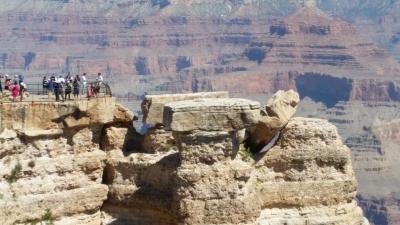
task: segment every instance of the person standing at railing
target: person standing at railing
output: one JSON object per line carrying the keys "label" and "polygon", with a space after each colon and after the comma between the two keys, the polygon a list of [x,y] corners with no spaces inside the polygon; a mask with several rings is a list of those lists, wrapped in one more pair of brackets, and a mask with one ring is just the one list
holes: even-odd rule
{"label": "person standing at railing", "polygon": [[24,76],[20,74],[19,76],[18,74],[18,84],[21,85],[19,84],[23,83],[24,79]]}
{"label": "person standing at railing", "polygon": [[57,102],[60,101],[60,89],[61,83],[60,85],[60,80],[56,78],[54,83],[53,84],[53,88],[55,96]]}
{"label": "person standing at railing", "polygon": [[58,79],[59,83],[59,93],[63,101],[65,100],[65,83],[66,83],[64,78],[60,75]]}
{"label": "person standing at railing", "polygon": [[65,85],[65,100],[71,100],[72,85],[70,81],[67,81]]}
{"label": "person standing at railing", "polygon": [[12,83],[18,82],[17,83],[18,85],[20,82],[19,76],[18,75],[14,75],[14,78]]}
{"label": "person standing at railing", "polygon": [[95,93],[95,89],[93,84],[91,83],[89,88],[87,90],[87,96],[90,100],[91,97],[96,97]]}
{"label": "person standing at railing", "polygon": [[101,74],[102,73],[98,73],[97,79],[96,79],[100,84],[103,83],[104,80]]}
{"label": "person standing at railing", "polygon": [[78,81],[79,76],[77,74],[77,76],[74,80],[72,86],[73,84],[73,95],[74,99],[78,99],[79,97],[79,90],[80,92],[79,87],[80,87],[79,80]]}
{"label": "person standing at railing", "polygon": [[24,82],[21,82],[19,86],[19,91],[20,101],[23,101],[24,95],[25,97],[26,86]]}
{"label": "person standing at railing", "polygon": [[48,81],[46,76],[44,76],[42,82],[42,94],[44,95],[48,93],[49,83],[49,81]]}
{"label": "person standing at railing", "polygon": [[48,91],[49,95],[49,99],[50,98],[50,94],[55,94],[55,92],[56,78],[54,74],[50,77],[49,84],[49,93]]}
{"label": "person standing at railing", "polygon": [[5,80],[4,84],[5,90],[9,90],[10,88],[11,82],[11,78],[10,80],[8,74],[5,75]]}
{"label": "person standing at railing", "polygon": [[11,91],[11,95],[13,99],[14,103],[15,102],[19,94],[19,90],[18,83],[16,80],[13,85],[10,87]]}
{"label": "person standing at railing", "polygon": [[81,83],[81,79],[78,73],[76,76],[75,74],[75,76],[72,80],[72,84],[73,84],[75,80],[80,84]]}
{"label": "person standing at railing", "polygon": [[83,73],[82,78],[83,89],[82,93],[83,95],[86,90],[87,92],[87,82],[86,73]]}

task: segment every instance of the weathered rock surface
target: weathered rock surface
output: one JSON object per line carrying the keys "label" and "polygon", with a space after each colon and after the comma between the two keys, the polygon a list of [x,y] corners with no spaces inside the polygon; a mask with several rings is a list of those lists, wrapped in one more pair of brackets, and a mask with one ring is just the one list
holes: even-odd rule
{"label": "weathered rock surface", "polygon": [[268,102],[265,108],[262,112],[259,121],[255,127],[251,129],[248,129],[249,137],[246,143],[253,151],[259,151],[273,139],[282,129],[289,121],[296,112],[297,105],[300,101],[299,95],[295,91],[291,90],[289,91],[279,91],[274,95],[271,98]]}
{"label": "weathered rock surface", "polygon": [[107,166],[105,170],[105,182],[109,187],[109,195],[102,209],[104,216],[103,224],[146,224],[153,225],[162,224],[171,225],[176,224],[174,215],[171,211],[173,174],[180,161],[175,151],[173,151],[157,154],[153,154],[133,153],[125,157],[121,151],[116,150],[108,153]]}
{"label": "weathered rock surface", "polygon": [[164,109],[164,123],[166,127],[174,131],[183,132],[196,130],[217,131],[224,130],[231,131],[238,130],[249,127],[258,121],[260,113],[260,104],[257,102],[243,99],[223,98],[219,98],[217,99],[204,99],[181,101],[167,104]]}
{"label": "weathered rock surface", "polygon": [[168,128],[172,129],[179,151],[181,163],[176,172],[174,196],[178,217],[178,222],[185,224],[253,224],[260,213],[260,204],[254,189],[252,190],[248,182],[251,177],[252,167],[238,157],[239,145],[237,133],[242,129],[256,125],[260,108],[259,103],[241,99],[205,99],[173,103],[166,105],[165,110],[168,114],[164,122]]}
{"label": "weathered rock surface", "polygon": [[[125,112],[114,114],[116,106],[115,98],[99,98],[88,101],[86,100],[61,103],[50,102],[46,103],[6,103],[0,105],[0,224],[27,224],[46,223],[84,225],[101,224],[100,209],[106,199],[109,191],[107,185],[101,184],[107,156],[100,148],[103,128],[107,126],[111,128],[113,124],[128,123],[132,122],[131,113]],[[115,148],[122,149],[120,145],[115,144]]]}
{"label": "weathered rock surface", "polygon": [[172,134],[172,131],[168,131],[162,128],[159,128],[161,129],[154,127],[156,128],[150,128],[146,133],[144,137],[143,144],[143,148],[144,152],[148,153],[167,152],[171,150],[171,149],[175,149],[176,151],[176,147],[175,140]]}
{"label": "weathered rock surface", "polygon": [[298,108],[298,116],[313,117],[317,117],[327,119],[337,127],[345,144],[352,150],[353,167],[356,173],[358,184],[358,197],[359,203],[369,221],[373,224],[377,225],[384,224],[389,225],[398,223],[400,216],[398,202],[400,198],[397,193],[400,180],[395,171],[400,171],[400,166],[398,162],[399,154],[398,148],[400,139],[399,130],[399,120],[394,118],[398,118],[400,104],[395,102],[343,102],[332,108],[328,108],[320,104],[313,103],[308,99],[304,99]]}
{"label": "weathered rock surface", "polygon": [[[253,155],[241,144],[245,138],[244,129],[256,126],[259,121],[260,106],[258,102],[242,99],[213,98],[182,101],[167,104],[164,108],[166,128],[172,131],[173,143],[168,135],[155,128],[149,133],[166,136],[157,147],[151,139],[147,150],[143,151],[142,141],[133,129],[131,112],[115,109],[115,101],[111,98],[103,104],[104,99],[98,99],[98,106],[93,101],[91,109],[103,114],[100,118],[89,111],[83,114],[75,105],[62,104],[61,110],[50,107],[53,119],[50,126],[20,118],[7,112],[1,114],[2,121],[9,121],[2,126],[0,136],[0,222],[5,225],[41,222],[54,222],[58,224],[98,225],[103,224],[124,225],[128,224],[167,225],[184,224],[188,225],[221,224],[265,225],[302,224],[322,225],[331,224],[369,225],[355,201],[357,186],[351,162],[349,149],[343,145],[335,127],[325,120],[298,118],[291,119],[283,129],[277,142],[269,151]],[[269,103],[270,110],[278,114],[282,102],[292,105],[293,101],[278,101],[274,98]],[[15,103],[15,108],[22,104],[27,112],[35,114],[36,104]],[[31,124],[38,133],[26,136],[27,124]],[[42,136],[55,129],[63,131],[50,136]],[[289,120],[290,110],[284,110],[284,116]],[[119,112],[126,112],[122,117]]]}
{"label": "weathered rock surface", "polygon": [[206,98],[227,98],[229,94],[226,92],[203,92],[205,93],[182,94],[160,95],[149,95],[145,96],[145,100],[142,102],[143,122],[152,125],[163,124],[164,107],[166,104],[179,101],[199,99]]}
{"label": "weathered rock surface", "polygon": [[[292,120],[282,132],[281,136],[276,146],[266,153],[254,156],[257,160],[253,165],[240,157],[240,143],[237,139],[237,130],[224,126],[205,128],[199,129],[195,126],[185,129],[180,129],[179,123],[186,125],[187,121],[182,117],[175,117],[174,126],[166,122],[173,131],[178,146],[181,163],[177,170],[174,196],[177,206],[178,220],[185,224],[316,224],[368,224],[355,202],[356,188],[356,180],[352,169],[349,149],[343,145],[335,127],[323,120],[297,118]],[[194,119],[200,120],[202,114],[197,114],[196,101],[189,101],[173,113],[185,111],[197,115]],[[205,112],[211,112],[216,106],[211,104],[207,110],[204,105],[200,105]],[[246,124],[245,114],[242,123]]]}

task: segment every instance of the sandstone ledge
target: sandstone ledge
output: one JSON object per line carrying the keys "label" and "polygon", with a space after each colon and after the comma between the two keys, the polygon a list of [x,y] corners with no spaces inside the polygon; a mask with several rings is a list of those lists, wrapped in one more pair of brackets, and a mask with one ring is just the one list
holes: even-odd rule
{"label": "sandstone ledge", "polygon": [[199,99],[206,98],[228,98],[229,95],[228,92],[203,92],[201,93],[178,94],[156,95],[146,95],[144,101],[142,102],[143,122],[152,125],[163,124],[163,116],[164,106],[169,103],[180,101]]}
{"label": "sandstone ledge", "polygon": [[232,99],[221,98],[217,99],[203,99],[183,101],[167,104],[164,110],[164,123],[167,128],[177,132],[184,132],[196,130],[218,131],[219,130],[238,130],[249,127],[257,123],[259,116],[260,105],[258,102],[242,99]]}

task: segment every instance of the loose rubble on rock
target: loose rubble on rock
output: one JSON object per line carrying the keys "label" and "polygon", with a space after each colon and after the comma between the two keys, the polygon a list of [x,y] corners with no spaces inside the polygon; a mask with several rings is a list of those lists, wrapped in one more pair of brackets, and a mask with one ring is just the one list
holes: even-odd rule
{"label": "loose rubble on rock", "polygon": [[[228,98],[227,93],[204,93],[193,95],[152,96],[145,99],[145,121],[155,125],[144,135],[139,135],[135,130],[132,123],[136,118],[132,113],[116,103],[114,98],[108,98],[66,103],[21,103],[0,105],[0,224],[30,224],[49,222],[56,224],[86,225],[127,224],[166,225],[185,224],[190,225],[211,224],[276,225],[290,224],[327,225],[369,225],[355,201],[357,186],[351,162],[350,151],[342,142],[335,127],[326,121],[318,119],[293,118],[300,97],[293,91],[280,91],[270,99],[264,109],[258,102],[242,99]],[[269,151],[259,151],[276,137]]]}

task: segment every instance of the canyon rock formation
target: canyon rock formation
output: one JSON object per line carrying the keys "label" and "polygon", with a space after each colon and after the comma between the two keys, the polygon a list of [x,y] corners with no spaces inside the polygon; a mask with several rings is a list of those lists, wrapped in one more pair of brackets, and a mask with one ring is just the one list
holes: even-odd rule
{"label": "canyon rock formation", "polygon": [[[166,103],[163,112],[163,123],[165,132],[172,132],[173,142],[160,142],[164,149],[160,151],[146,151],[144,147],[145,138],[136,132],[132,123],[136,116],[116,103],[113,97],[58,103],[47,102],[3,103],[0,107],[0,171],[0,218],[2,224],[30,224],[41,223],[94,225],[117,224],[172,224],[255,224],[266,225],[299,224],[321,225],[326,224],[349,225],[369,225],[355,200],[357,189],[357,184],[352,166],[350,151],[342,142],[335,126],[322,119],[288,118],[288,124],[283,127],[276,143],[266,152],[252,152],[244,146],[246,129],[254,128],[263,117],[260,103],[251,100],[232,98],[200,98]],[[275,106],[288,104],[285,98],[279,100],[275,97],[271,101]],[[282,118],[286,117],[277,110],[277,117]],[[203,96],[213,95],[206,92]],[[285,115],[291,117],[293,112]],[[169,96],[172,100],[177,96]]]}
{"label": "canyon rock formation", "polygon": [[100,209],[107,198],[108,187],[102,183],[102,178],[107,156],[100,148],[104,127],[125,124],[132,124],[134,115],[116,103],[114,98],[100,98],[88,101],[84,100],[66,103],[42,102],[4,103],[0,104],[0,131],[1,135],[0,146],[0,224],[36,224],[40,222],[50,222],[57,219],[57,224],[101,224]]}
{"label": "canyon rock formation", "polygon": [[[251,99],[263,102],[276,91],[293,89],[298,91],[302,100],[297,116],[323,118],[337,126],[345,144],[352,149],[355,171],[360,184],[359,200],[371,222],[377,225],[396,225],[400,219],[399,189],[400,179],[393,171],[398,171],[398,141],[388,135],[380,135],[382,123],[392,131],[400,117],[398,112],[400,97],[399,65],[400,51],[400,2],[391,0],[325,0],[303,6],[305,1],[273,0],[122,0],[118,1],[104,0],[81,1],[77,0],[3,0],[0,4],[0,73],[23,73],[28,80],[40,80],[43,75],[64,73],[81,74],[87,71],[89,79],[94,79],[94,74],[100,71],[113,88],[113,93],[141,118],[140,103],[146,94],[164,94],[206,91],[230,91],[231,96]],[[167,153],[175,143],[172,132],[155,127],[143,137],[144,143],[139,150],[144,153]],[[134,129],[117,127],[107,130],[111,138],[99,145],[110,150],[122,147],[126,151],[137,138],[119,144],[118,133],[135,133]],[[62,131],[57,128],[40,134],[56,136]],[[39,135],[33,130],[27,130],[24,134],[28,136]],[[7,130],[3,135],[16,136]],[[67,119],[68,123],[75,123],[74,119]]]}
{"label": "canyon rock formation", "polygon": [[279,91],[271,97],[262,113],[262,114],[256,126],[252,129],[247,129],[250,134],[247,143],[251,149],[258,151],[269,143],[270,143],[273,138],[286,126],[289,121],[296,112],[297,106],[300,100],[298,93],[297,93],[292,90],[286,91],[288,92]]}

